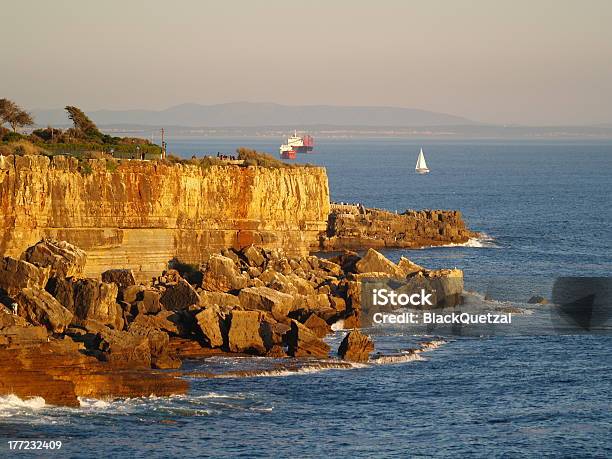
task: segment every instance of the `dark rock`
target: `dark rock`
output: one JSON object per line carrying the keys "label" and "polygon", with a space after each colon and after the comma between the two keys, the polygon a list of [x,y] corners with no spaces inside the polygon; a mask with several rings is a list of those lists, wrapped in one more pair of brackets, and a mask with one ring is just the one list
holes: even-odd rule
{"label": "dark rock", "polygon": [[162,295],[160,301],[166,309],[173,310],[181,310],[189,308],[191,306],[200,304],[200,298],[198,294],[192,286],[184,280],[181,277],[175,285],[169,285]]}
{"label": "dark rock", "polygon": [[369,354],[374,351],[374,344],[368,336],[361,333],[357,330],[353,330],[347,334],[341,343],[338,352],[338,354],[342,359],[357,362],[367,362],[369,358]]}
{"label": "dark rock", "polygon": [[17,312],[30,323],[34,325],[40,325],[45,326],[51,333],[63,333],[71,322],[73,313],[60,304],[54,297],[44,290],[36,288],[23,288],[15,300],[19,306]]}
{"label": "dark rock", "polygon": [[5,257],[0,260],[0,289],[4,290],[8,295],[13,296],[18,294],[21,289],[26,288],[44,288],[49,277],[50,268],[38,267],[28,262],[22,260],[18,260],[10,257]]}
{"label": "dark rock", "polygon": [[295,357],[304,357],[327,358],[329,354],[330,347],[308,328],[295,320],[291,320],[291,330],[287,333],[288,355]]}
{"label": "dark rock", "polygon": [[528,300],[528,304],[546,304],[549,302],[548,301],[545,297],[537,295],[536,295],[534,296],[533,296]]}
{"label": "dark rock", "polygon": [[30,247],[23,253],[21,258],[26,261],[41,267],[49,267],[52,274],[61,277],[78,276],[82,275],[86,262],[86,253],[79,248],[65,241],[57,241],[50,239],[44,239]]}
{"label": "dark rock", "polygon": [[78,324],[83,321],[88,320],[94,320],[118,330],[122,329],[124,324],[123,319],[123,311],[116,301],[117,297],[118,289],[116,285],[97,281],[96,279],[86,278],[88,279],[79,279],[72,283],[73,290],[74,314],[73,323]]}
{"label": "dark rock", "polygon": [[131,269],[113,269],[105,271],[101,274],[101,278],[103,282],[110,283],[116,283],[120,291],[127,287],[135,285],[135,280],[134,275]]}

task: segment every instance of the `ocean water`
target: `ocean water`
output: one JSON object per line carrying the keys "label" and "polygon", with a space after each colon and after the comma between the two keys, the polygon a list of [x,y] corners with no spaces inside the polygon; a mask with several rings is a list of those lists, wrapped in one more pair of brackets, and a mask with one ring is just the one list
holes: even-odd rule
{"label": "ocean water", "polygon": [[[63,440],[61,454],[71,457],[142,457],[197,456],[226,457],[387,457],[438,456],[513,457],[520,456],[612,457],[612,339],[609,334],[557,334],[546,327],[550,319],[550,306],[526,306],[525,301],[535,293],[550,298],[551,281],[557,276],[608,277],[612,271],[612,143],[589,141],[420,141],[401,139],[318,139],[315,152],[298,160],[327,166],[332,199],[400,211],[409,208],[436,208],[461,209],[470,228],[485,234],[465,246],[385,251],[390,258],[407,257],[430,268],[455,267],[464,269],[466,288],[481,298],[494,291],[493,305],[526,307],[529,311],[515,320],[523,324],[539,324],[534,331],[508,336],[448,336],[444,345],[405,362],[388,365],[357,365],[349,369],[328,368],[279,371],[264,369],[255,378],[191,379],[192,389],[186,396],[121,400],[83,400],[81,409],[49,407],[41,399],[25,400],[0,396],[0,456],[8,455],[7,439]],[[241,145],[277,152],[278,140],[261,138],[219,139],[186,137],[169,139],[170,149],[181,155],[229,153]],[[418,335],[403,326],[379,326],[369,329],[380,352],[399,352],[431,337]],[[185,370],[258,368],[267,364],[261,359],[225,358],[208,362],[186,361]],[[422,177],[413,173],[419,147],[423,146],[431,174]],[[328,338],[334,348],[342,338],[342,331]]]}

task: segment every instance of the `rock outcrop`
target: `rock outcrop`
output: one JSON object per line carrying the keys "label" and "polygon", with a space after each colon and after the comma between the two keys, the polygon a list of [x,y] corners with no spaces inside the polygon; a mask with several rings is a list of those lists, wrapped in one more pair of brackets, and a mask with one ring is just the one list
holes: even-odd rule
{"label": "rock outcrop", "polygon": [[55,241],[51,239],[44,239],[29,248],[22,254],[22,259],[28,262],[41,267],[49,267],[52,275],[56,275],[60,277],[79,276],[83,273],[86,262],[86,253],[81,249],[65,241]]}
{"label": "rock outcrop", "polygon": [[342,359],[357,362],[367,362],[369,358],[369,354],[374,351],[374,345],[371,339],[357,330],[353,330],[346,335],[339,347],[338,354]]}
{"label": "rock outcrop", "polygon": [[379,209],[373,209],[355,205],[342,205],[332,204],[328,222],[327,231],[321,238],[320,245],[323,250],[334,250],[349,249],[358,250],[367,247],[380,248],[387,247],[412,248],[443,245],[453,243],[464,243],[477,234],[467,229],[459,211],[433,210],[407,210],[400,214]]}

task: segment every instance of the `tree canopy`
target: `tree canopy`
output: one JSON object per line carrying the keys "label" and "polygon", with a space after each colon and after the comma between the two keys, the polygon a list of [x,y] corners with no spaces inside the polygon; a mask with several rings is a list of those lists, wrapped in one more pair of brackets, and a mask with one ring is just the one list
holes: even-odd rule
{"label": "tree canopy", "polygon": [[18,128],[34,124],[32,116],[26,111],[10,100],[4,98],[0,100],[0,125],[7,123],[10,125],[14,132],[16,132]]}
{"label": "tree canopy", "polygon": [[72,120],[75,129],[83,134],[88,137],[102,137],[102,134],[99,130],[96,125],[82,110],[77,107],[73,106],[66,106],[65,109],[68,113],[68,117]]}

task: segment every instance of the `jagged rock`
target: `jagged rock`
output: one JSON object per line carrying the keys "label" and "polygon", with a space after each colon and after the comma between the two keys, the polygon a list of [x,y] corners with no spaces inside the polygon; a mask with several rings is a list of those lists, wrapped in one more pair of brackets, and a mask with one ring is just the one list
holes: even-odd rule
{"label": "jagged rock", "polygon": [[360,259],[359,255],[355,252],[346,250],[343,253],[329,260],[336,263],[341,266],[342,270],[346,273],[352,273],[356,272],[356,264]]}
{"label": "jagged rock", "polygon": [[101,278],[103,282],[110,283],[114,283],[118,285],[120,291],[127,287],[135,285],[135,280],[134,275],[131,269],[112,269],[106,271],[101,274]]}
{"label": "jagged rock", "polygon": [[22,260],[18,260],[10,257],[5,257],[0,260],[0,289],[3,289],[8,295],[13,296],[18,294],[21,289],[26,288],[44,288],[49,276],[50,268],[46,267],[38,267],[28,262]]}
{"label": "jagged rock", "polygon": [[200,298],[198,294],[192,286],[181,277],[175,285],[169,285],[162,295],[160,301],[166,309],[173,310],[181,310],[189,308],[191,306],[200,304]]}
{"label": "jagged rock", "polygon": [[137,334],[114,330],[107,327],[97,332],[97,337],[99,341],[98,348],[101,353],[97,356],[102,360],[107,361],[116,366],[126,366],[130,368],[140,367],[147,368],[151,368],[151,351],[149,337]]}
{"label": "jagged rock", "polygon": [[58,302],[72,312],[75,312],[74,299],[74,294],[73,285],[76,280],[75,278],[55,277],[51,277],[48,281],[45,288]]}
{"label": "jagged rock", "polygon": [[265,263],[265,259],[262,253],[261,249],[253,246],[250,246],[242,249],[241,253],[244,258],[251,267],[260,267]]}
{"label": "jagged rock", "polygon": [[245,287],[248,281],[248,277],[240,273],[233,260],[224,256],[215,254],[211,256],[208,261],[206,269],[203,275],[202,286],[204,290],[212,291],[227,292],[233,290],[238,290]]}
{"label": "jagged rock", "polygon": [[346,310],[346,302],[343,298],[336,296],[330,296],[329,298],[331,307],[338,312],[342,312]]}
{"label": "jagged rock", "polygon": [[78,276],[82,275],[86,262],[87,257],[85,251],[65,241],[57,241],[50,239],[44,239],[29,248],[21,255],[23,260],[41,267],[50,267],[51,273],[60,277]]}
{"label": "jagged rock", "polygon": [[150,314],[155,314],[161,311],[161,305],[160,300],[161,296],[159,292],[155,290],[151,289],[147,289],[142,292],[142,300],[136,301],[136,306],[139,313]]}
{"label": "jagged rock", "polygon": [[48,339],[48,332],[46,327],[42,326],[34,326],[12,325],[0,329],[0,348],[4,346],[10,347],[13,346],[25,347],[38,345],[47,341]]}
{"label": "jagged rock", "polygon": [[135,303],[142,300],[145,287],[142,285],[130,285],[120,290],[119,295],[119,299],[125,302],[130,304]]}
{"label": "jagged rock", "polygon": [[528,304],[547,304],[548,302],[548,300],[542,296],[536,295],[534,296],[533,296],[528,300]]}
{"label": "jagged rock", "polygon": [[16,300],[19,306],[18,313],[26,319],[31,324],[45,326],[51,333],[63,333],[71,322],[73,313],[60,304],[54,297],[44,290],[36,288],[25,288],[17,295]]}
{"label": "jagged rock", "polygon": [[392,262],[374,249],[370,248],[364,257],[355,264],[356,271],[359,273],[370,273],[375,272],[388,274],[389,276],[402,277],[402,274],[397,265]]}
{"label": "jagged rock", "polygon": [[121,330],[124,324],[123,319],[123,312],[120,306],[116,301],[118,290],[117,285],[100,282],[95,279],[88,278],[86,279],[78,279],[72,283],[73,290],[74,312],[73,323],[78,324],[86,320],[94,320],[106,325],[110,326],[116,330]]}
{"label": "jagged rock", "polygon": [[273,345],[272,335],[269,323],[265,321],[265,313],[258,311],[232,311],[230,318],[230,326],[228,336],[228,347],[231,352],[242,352],[253,353],[264,356]]}
{"label": "jagged rock", "polygon": [[357,362],[367,362],[369,358],[369,354],[374,351],[374,345],[370,338],[356,330],[353,330],[347,334],[341,343],[338,350],[338,354],[342,359]]}
{"label": "jagged rock", "polygon": [[178,283],[182,278],[178,270],[174,269],[169,269],[162,272],[163,283],[172,284]]}
{"label": "jagged rock", "polygon": [[4,309],[0,304],[0,330],[10,327],[15,326],[22,327],[26,327],[28,324],[26,320],[21,316],[12,314],[12,312],[7,309]]}
{"label": "jagged rock", "polygon": [[[321,258],[322,259],[318,259],[318,263],[316,263],[319,269],[325,271],[334,276],[340,276],[342,273],[342,268],[337,264],[329,260]],[[315,269],[313,265],[314,270]]]}
{"label": "jagged rock", "polygon": [[213,292],[203,291],[199,293],[200,299],[200,305],[203,307],[213,306],[214,305],[222,307],[229,308],[236,307],[240,305],[240,301],[238,296],[226,293],[220,292]]}
{"label": "jagged rock", "polygon": [[316,336],[323,339],[326,335],[332,331],[330,326],[327,323],[327,322],[315,314],[311,314],[308,319],[303,324],[310,329]]}
{"label": "jagged rock", "polygon": [[343,326],[341,327],[344,329],[354,329],[361,328],[361,314],[359,310],[353,310],[342,319]]}
{"label": "jagged rock", "polygon": [[413,274],[417,272],[423,271],[426,269],[419,265],[414,263],[408,259],[402,256],[397,266],[401,272],[404,277]]}
{"label": "jagged rock", "polygon": [[271,349],[266,353],[266,357],[273,358],[283,358],[288,356],[282,347],[278,345],[273,345]]}
{"label": "jagged rock", "polygon": [[282,293],[267,287],[252,287],[241,290],[239,294],[240,303],[243,308],[247,310],[256,310],[269,311],[276,320],[281,321],[285,320],[292,308],[293,304],[293,296]]}
{"label": "jagged rock", "polygon": [[288,355],[295,357],[304,357],[327,358],[329,354],[330,347],[308,328],[295,320],[291,320],[291,330],[287,333]]}
{"label": "jagged rock", "polygon": [[172,311],[168,311],[164,310],[156,314],[138,314],[130,326],[136,325],[163,331],[175,335],[179,335],[179,329],[173,319],[176,313]]}
{"label": "jagged rock", "polygon": [[227,330],[224,317],[217,308],[210,307],[200,312],[195,316],[198,325],[205,339],[208,343],[210,347],[221,347],[224,343],[223,335],[227,335]]}
{"label": "jagged rock", "polygon": [[315,290],[312,284],[308,281],[298,276],[294,273],[290,274],[287,278],[295,288],[299,294],[306,295],[311,295],[315,293]]}
{"label": "jagged rock", "polygon": [[260,269],[256,267],[249,267],[247,271],[248,275],[252,278],[258,278],[262,273]]}

